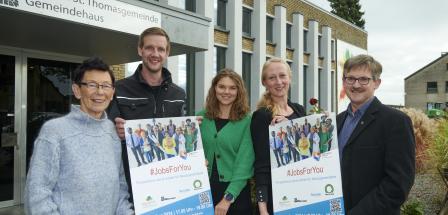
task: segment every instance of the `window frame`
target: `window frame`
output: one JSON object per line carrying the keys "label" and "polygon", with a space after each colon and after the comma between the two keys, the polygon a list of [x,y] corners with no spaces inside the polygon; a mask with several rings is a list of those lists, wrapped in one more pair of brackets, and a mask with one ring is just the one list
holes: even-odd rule
{"label": "window frame", "polygon": [[266,42],[271,43],[273,43],[274,39],[273,41],[273,28],[274,18],[270,16],[266,16]]}
{"label": "window frame", "polygon": [[242,34],[247,37],[251,37],[252,31],[251,32],[252,28],[252,10],[246,7],[243,7],[242,14]]}
{"label": "window frame", "polygon": [[[438,93],[438,85],[436,81],[431,81],[433,82],[427,82],[426,91],[427,94],[433,94]],[[430,86],[431,84],[435,84],[435,86]]]}

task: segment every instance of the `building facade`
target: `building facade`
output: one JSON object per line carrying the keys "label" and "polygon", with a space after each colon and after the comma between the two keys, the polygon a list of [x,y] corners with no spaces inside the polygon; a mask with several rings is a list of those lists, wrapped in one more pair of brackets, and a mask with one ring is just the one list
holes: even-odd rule
{"label": "building facade", "polygon": [[322,107],[330,111],[338,111],[344,97],[340,91],[341,67],[345,59],[356,53],[364,53],[367,49],[367,32],[305,0],[158,0],[77,0],[69,1],[47,0],[0,0],[0,17],[2,21],[0,39],[0,124],[1,128],[0,167],[0,208],[23,203],[23,192],[29,160],[32,153],[33,143],[43,122],[68,112],[71,104],[76,103],[71,91],[71,73],[82,60],[94,55],[100,56],[113,67],[117,78],[123,78],[126,69],[125,64],[140,60],[136,50],[138,35],[144,29],[151,26],[160,26],[168,32],[172,43],[171,54],[166,65],[170,70],[176,83],[183,85],[187,93],[188,113],[193,114],[202,108],[212,79],[217,71],[225,67],[231,68],[242,75],[249,92],[251,106],[253,110],[264,89],[260,80],[262,64],[269,58],[278,57],[285,59],[292,68],[293,76],[289,99],[309,107],[308,100],[313,97],[318,98]]}
{"label": "building facade", "polygon": [[[290,91],[290,100],[304,105],[308,111],[311,107],[307,101],[311,98],[318,98],[322,107],[327,110],[336,112],[346,107],[347,99],[341,90],[342,86],[338,80],[342,79],[341,73],[343,64],[347,58],[355,54],[367,53],[367,32],[319,7],[307,1],[297,0],[262,0],[258,1],[248,0],[239,1],[215,0],[214,1],[196,2],[196,12],[211,18],[214,26],[209,29],[209,47],[207,51],[185,56],[186,67],[187,91],[190,91],[190,110],[200,110],[203,106],[208,88],[216,72],[225,67],[232,68],[242,76],[249,91],[250,104],[253,111],[264,90],[260,80],[262,64],[271,57],[279,57],[285,59],[293,70],[293,78]],[[179,62],[175,58],[173,62]]]}
{"label": "building facade", "polygon": [[405,78],[405,106],[415,108],[424,111],[432,109],[443,109],[448,107],[448,53],[446,52],[441,54],[441,56],[419,70]]}

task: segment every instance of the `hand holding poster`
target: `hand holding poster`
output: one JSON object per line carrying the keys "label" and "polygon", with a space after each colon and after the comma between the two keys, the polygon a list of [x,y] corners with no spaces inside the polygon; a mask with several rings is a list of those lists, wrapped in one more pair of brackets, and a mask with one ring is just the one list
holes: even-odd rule
{"label": "hand holding poster", "polygon": [[328,115],[317,114],[291,120],[285,121],[269,127],[271,165],[274,214],[344,214],[343,205],[342,190],[337,133],[334,113]]}
{"label": "hand holding poster", "polygon": [[153,119],[131,120],[126,121],[125,128],[125,133],[131,178],[135,210],[136,214],[172,215],[191,214],[213,214],[213,207],[210,188],[199,127],[194,117],[178,117],[176,118],[159,118]]}

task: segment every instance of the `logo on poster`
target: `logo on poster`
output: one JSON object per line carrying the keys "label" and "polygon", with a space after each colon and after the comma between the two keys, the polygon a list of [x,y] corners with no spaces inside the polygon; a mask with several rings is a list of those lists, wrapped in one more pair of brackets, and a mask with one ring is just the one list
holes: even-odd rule
{"label": "logo on poster", "polygon": [[144,200],[143,202],[142,200],[141,207],[144,208],[148,208],[153,206],[157,204],[156,203],[152,196],[148,195]]}
{"label": "logo on poster", "polygon": [[290,205],[291,203],[291,202],[288,198],[287,196],[283,196],[280,202],[278,202],[282,205]]}
{"label": "logo on poster", "polygon": [[297,197],[295,197],[294,200],[295,203],[303,203],[308,201],[304,199],[300,199]]}
{"label": "logo on poster", "polygon": [[193,182],[193,186],[195,190],[201,189],[202,187],[202,182],[198,179],[197,179]]}
{"label": "logo on poster", "polygon": [[176,197],[166,197],[162,196],[161,199],[161,201],[164,201],[176,199]]}
{"label": "logo on poster", "polygon": [[334,189],[333,185],[329,184],[327,184],[324,189],[325,189],[325,195],[334,195]]}

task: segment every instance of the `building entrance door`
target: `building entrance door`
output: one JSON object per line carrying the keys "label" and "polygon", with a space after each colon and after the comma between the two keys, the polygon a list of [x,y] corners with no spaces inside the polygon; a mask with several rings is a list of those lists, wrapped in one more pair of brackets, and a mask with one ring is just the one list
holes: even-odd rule
{"label": "building entrance door", "polygon": [[31,51],[27,51],[6,47],[0,47],[0,208],[23,204],[23,196],[29,164],[33,151],[34,142],[43,124],[50,119],[61,116],[69,112],[71,104],[76,104],[71,89],[71,73],[83,58],[58,54],[51,54]]}
{"label": "building entrance door", "polygon": [[70,111],[70,105],[77,102],[73,95],[71,88],[72,81],[71,76],[72,71],[76,68],[78,64],[64,61],[53,60],[30,57],[27,57],[27,108],[26,113],[27,119],[26,134],[27,138],[26,145],[26,168],[28,171],[30,159],[33,151],[34,142],[44,122],[56,117],[62,116]]}
{"label": "building entrance door", "polygon": [[17,57],[12,55],[4,55],[0,52],[0,132],[0,207],[4,207],[13,205],[17,202],[19,193],[18,186],[19,179],[18,176],[19,159],[18,158],[19,154],[18,135],[19,128],[18,123],[18,117],[21,115],[17,112],[16,103],[16,81],[19,77],[16,77],[16,63]]}

